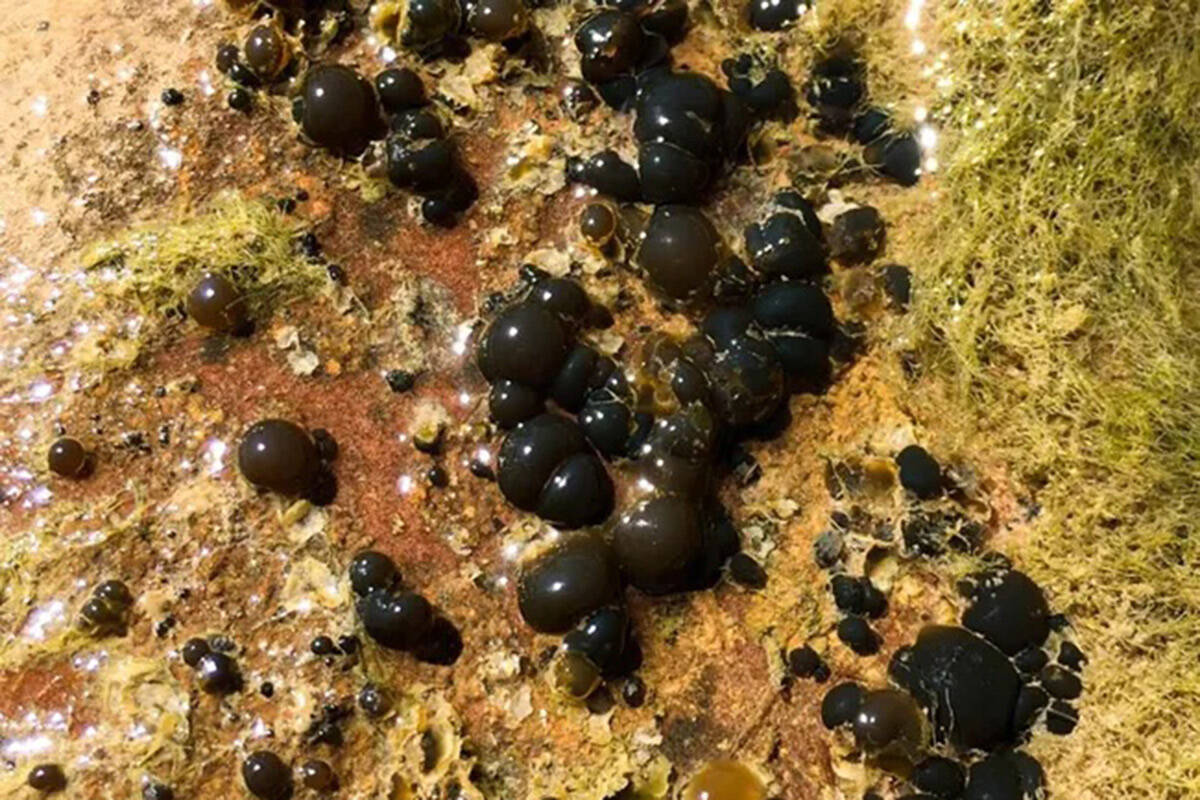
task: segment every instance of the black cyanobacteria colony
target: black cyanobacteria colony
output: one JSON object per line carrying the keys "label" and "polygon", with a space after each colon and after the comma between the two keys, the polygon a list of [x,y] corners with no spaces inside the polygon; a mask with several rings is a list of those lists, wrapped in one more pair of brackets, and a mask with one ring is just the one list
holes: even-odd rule
{"label": "black cyanobacteria colony", "polygon": [[[855,684],[841,684],[826,694],[822,716],[827,728],[851,728],[858,749],[869,756],[902,754],[913,765],[909,780],[918,791],[941,797],[1006,800],[1038,797],[1044,778],[1036,760],[1017,749],[1041,721],[1051,733],[1069,734],[1079,717],[1071,703],[1083,692],[1079,672],[1086,658],[1067,637],[1066,620],[1051,613],[1041,588],[997,554],[982,555],[991,566],[961,582],[959,588],[968,601],[959,626],[927,625],[914,642],[893,652],[888,675],[895,686],[871,692]],[[911,444],[895,456],[899,482],[911,502],[902,525],[901,552],[910,557],[936,557],[950,550],[978,551],[981,530],[955,510],[920,508],[922,504],[937,503],[956,486],[926,449]],[[841,553],[817,552],[821,566],[835,571],[831,583],[835,604],[851,620],[871,616],[868,598],[873,588],[870,581],[841,573]],[[881,716],[867,701],[882,691],[908,699],[886,712],[888,737],[864,734],[864,720]],[[860,486],[852,471],[842,471],[835,494]]]}

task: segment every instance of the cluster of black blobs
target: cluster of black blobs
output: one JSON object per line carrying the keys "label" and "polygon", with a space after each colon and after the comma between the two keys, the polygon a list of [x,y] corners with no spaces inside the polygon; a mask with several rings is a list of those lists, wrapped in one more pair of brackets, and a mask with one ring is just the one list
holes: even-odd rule
{"label": "cluster of black blobs", "polygon": [[[891,686],[871,690],[851,681],[837,685],[825,695],[821,716],[826,727],[851,731],[856,749],[868,757],[905,765],[902,774],[915,791],[909,798],[964,798],[968,800],[1017,800],[1040,797],[1044,778],[1037,760],[1018,749],[1038,724],[1061,736],[1073,731],[1079,717],[1073,703],[1083,691],[1079,674],[1087,658],[1070,639],[1066,618],[1052,613],[1038,585],[996,553],[982,553],[986,568],[959,583],[967,603],[959,625],[928,625],[920,631],[915,641],[894,651],[888,669]],[[924,508],[958,492],[954,482],[923,447],[909,445],[895,456],[899,481],[910,501],[900,546],[908,557],[937,557],[949,551],[979,552],[981,529],[954,510]],[[839,639],[863,656],[877,651],[879,640],[866,620],[886,612],[886,597],[865,577],[844,573],[840,533],[834,530],[817,542],[817,562],[832,573],[831,588],[837,608],[845,615],[836,628]],[[807,646],[788,655],[796,674],[825,680],[830,673]],[[850,470],[834,473],[835,496],[855,486],[857,475]],[[855,524],[847,515],[838,514],[837,529]]]}

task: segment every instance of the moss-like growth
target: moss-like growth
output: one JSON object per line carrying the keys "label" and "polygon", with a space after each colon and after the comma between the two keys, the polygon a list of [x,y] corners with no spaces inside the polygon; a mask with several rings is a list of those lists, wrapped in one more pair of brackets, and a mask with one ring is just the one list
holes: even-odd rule
{"label": "moss-like growth", "polygon": [[1056,796],[1183,797],[1200,791],[1200,750],[1196,749],[1200,599],[1195,569],[1200,559],[1200,539],[1192,531],[1200,494],[1200,325],[1200,273],[1193,267],[1200,231],[1195,203],[1200,141],[1200,64],[1194,44],[1196,11],[1188,4],[1005,2],[940,5],[930,14],[951,54],[955,92],[944,137],[942,199],[919,242],[914,331],[930,428],[956,436],[982,459],[992,455],[1034,488],[1043,512],[1018,544],[1017,559],[1050,588],[1056,607],[1067,610],[1090,657],[1080,727],[1071,737],[1038,737],[1032,747],[1045,758]]}

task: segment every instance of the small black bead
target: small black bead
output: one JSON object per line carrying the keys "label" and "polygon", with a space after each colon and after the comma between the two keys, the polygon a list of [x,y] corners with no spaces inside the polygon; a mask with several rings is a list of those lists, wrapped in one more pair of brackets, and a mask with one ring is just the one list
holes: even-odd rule
{"label": "small black bead", "polygon": [[1046,715],[1046,722],[1047,730],[1057,735],[1066,735],[1072,732],[1078,724],[1078,713],[1075,708],[1068,703],[1060,700],[1051,704]]}
{"label": "small black bead", "polygon": [[430,467],[426,473],[426,477],[430,484],[437,488],[446,488],[449,484],[449,476],[445,469],[439,465],[435,465]]}
{"label": "small black bead", "polygon": [[361,643],[358,637],[353,635],[344,635],[339,637],[337,643],[337,647],[343,654],[350,655],[356,653],[360,649]]}
{"label": "small black bead", "polygon": [[310,646],[311,652],[315,655],[322,656],[334,654],[338,650],[333,641],[329,636],[322,635],[316,637],[311,641]]}
{"label": "small black bead", "polygon": [[805,645],[788,652],[787,661],[789,669],[794,676],[801,678],[812,678],[820,682],[827,680],[830,675],[830,670],[818,653],[811,646]]}
{"label": "small black bead", "polygon": [[354,555],[349,568],[349,575],[353,590],[356,594],[363,596],[377,589],[389,590],[400,581],[400,575],[393,561],[386,555],[377,551],[367,550]]}
{"label": "small black bead", "polygon": [[155,628],[155,635],[159,638],[164,638],[174,626],[176,623],[174,616],[168,616],[156,623]]}
{"label": "small black bead", "polygon": [[848,682],[837,685],[827,692],[822,702],[821,711],[821,717],[823,725],[830,730],[851,722],[855,718],[862,703],[863,693],[862,688],[856,683]]}
{"label": "small black bead", "polygon": [[732,556],[728,563],[731,578],[741,586],[751,589],[760,590],[766,587],[767,581],[767,574],[763,567],[752,557],[744,553],[739,552]]}
{"label": "small black bead", "polygon": [[301,253],[310,259],[315,259],[319,257],[322,249],[318,238],[313,232],[309,231],[299,237],[298,244]]}
{"label": "small black bead", "polygon": [[901,485],[922,499],[929,499],[938,496],[942,491],[942,473],[937,461],[924,449],[916,445],[909,445],[894,458],[899,468],[899,478]]}
{"label": "small black bead", "polygon": [[174,88],[166,88],[161,95],[161,100],[165,106],[174,106],[182,104],[184,100],[183,94],[178,90]]}
{"label": "small black bead", "polygon": [[489,462],[476,457],[470,461],[469,468],[471,473],[476,477],[487,480],[495,480],[495,473]]}
{"label": "small black bead", "polygon": [[330,280],[339,285],[346,285],[348,279],[344,268],[337,264],[329,264],[325,269]]}
{"label": "small black bead", "polygon": [[1061,645],[1057,659],[1058,663],[1074,671],[1078,672],[1087,661],[1087,659],[1083,652],[1073,643],[1065,640]]}
{"label": "small black bead", "polygon": [[373,684],[367,684],[358,694],[358,704],[369,717],[376,718],[383,716],[391,707],[391,702],[384,690]]}
{"label": "small black bead", "polygon": [[27,777],[27,783],[31,788],[44,793],[52,793],[62,791],[67,786],[67,779],[61,767],[56,764],[41,764],[32,768]]}
{"label": "small black bead", "polygon": [[143,789],[142,796],[143,800],[174,800],[175,795],[172,789],[164,784],[156,783],[149,783]]}
{"label": "small black bead", "polygon": [[240,54],[239,48],[235,45],[227,43],[221,45],[217,48],[216,59],[216,65],[219,71],[227,75],[233,66],[238,61]]}
{"label": "small black bead", "polygon": [[243,112],[247,112],[251,109],[253,102],[251,94],[244,89],[239,87],[232,90],[229,94],[227,100],[229,107],[235,110]]}
{"label": "small black bead", "polygon": [[275,687],[273,683],[269,681],[264,681],[261,685],[259,690],[263,697],[270,698],[275,694]]}
{"label": "small black bead", "polygon": [[276,202],[276,207],[282,214],[291,214],[295,210],[297,203],[295,199],[291,197],[284,197],[278,199]]}
{"label": "small black bead", "polygon": [[416,378],[415,374],[406,370],[396,369],[387,371],[385,379],[392,392],[399,393],[404,393],[412,390],[415,385]]}
{"label": "small black bead", "polygon": [[634,708],[640,707],[645,702],[646,696],[646,687],[644,682],[640,677],[634,676],[630,676],[623,682],[621,690],[622,699],[629,707]]}
{"label": "small black bead", "polygon": [[1056,698],[1064,700],[1074,700],[1082,694],[1082,683],[1076,674],[1057,664],[1050,664],[1042,669],[1039,676],[1041,684],[1050,695]]}
{"label": "small black bead", "polygon": [[201,638],[193,638],[186,641],[181,650],[181,655],[184,662],[189,666],[194,668],[198,665],[200,658],[211,651],[208,642]]}
{"label": "small black bead", "polygon": [[879,638],[864,618],[856,616],[849,616],[842,619],[837,626],[837,634],[839,639],[859,655],[870,655],[875,653],[879,650],[880,644]]}
{"label": "small black bead", "polygon": [[852,576],[841,574],[837,574],[831,580],[831,588],[836,607],[845,614],[862,614],[865,610],[864,586],[862,581]]}
{"label": "small black bead", "polygon": [[88,104],[94,106],[98,104],[101,99],[101,93],[94,88],[89,90],[86,96],[86,100]]}
{"label": "small black bead", "polygon": [[274,753],[267,751],[257,751],[246,758],[242,765],[242,775],[244,783],[250,793],[263,800],[280,800],[288,795],[291,789],[291,772],[287,765]]}
{"label": "small black bead", "polygon": [[931,756],[918,763],[914,768],[911,778],[913,784],[922,791],[936,796],[948,798],[959,797],[965,785],[966,776],[962,765],[951,759],[939,756]]}
{"label": "small black bead", "polygon": [[240,675],[235,661],[224,653],[211,652],[202,656],[199,660],[196,667],[199,684],[204,691],[211,694],[229,694],[240,690],[242,683]]}

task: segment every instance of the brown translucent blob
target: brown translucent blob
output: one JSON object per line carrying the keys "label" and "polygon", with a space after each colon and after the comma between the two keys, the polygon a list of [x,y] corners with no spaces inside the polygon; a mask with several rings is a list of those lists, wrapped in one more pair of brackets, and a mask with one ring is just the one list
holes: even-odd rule
{"label": "brown translucent blob", "polygon": [[760,778],[750,769],[739,762],[728,760],[715,760],[707,764],[690,779],[682,794],[682,800],[764,800],[767,791]]}
{"label": "brown translucent blob", "polygon": [[48,466],[55,474],[65,477],[84,477],[90,470],[89,458],[85,448],[78,440],[67,437],[56,440],[51,446],[48,455]]}
{"label": "brown translucent blob", "polygon": [[246,324],[245,305],[241,294],[234,284],[222,276],[210,273],[204,276],[194,287],[187,299],[187,309],[189,314],[198,324],[211,329],[228,333],[236,332]]}

